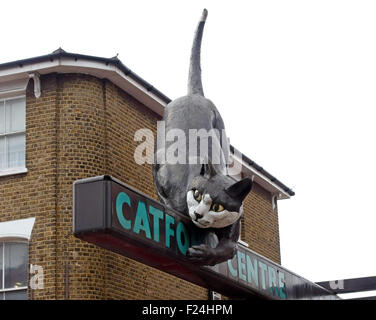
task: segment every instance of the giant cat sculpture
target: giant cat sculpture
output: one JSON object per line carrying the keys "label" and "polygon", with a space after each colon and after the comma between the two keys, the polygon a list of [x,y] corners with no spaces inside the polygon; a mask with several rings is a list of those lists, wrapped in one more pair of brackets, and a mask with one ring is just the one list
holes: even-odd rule
{"label": "giant cat sculpture", "polygon": [[251,189],[252,181],[246,178],[237,182],[227,175],[227,166],[229,154],[229,145],[225,133],[223,120],[214,104],[204,96],[201,79],[200,50],[203,31],[207,13],[205,9],[196,31],[191,54],[188,87],[188,94],[171,102],[166,106],[163,118],[165,126],[164,130],[167,134],[177,129],[188,138],[192,129],[203,130],[215,132],[204,142],[209,144],[205,153],[201,152],[200,145],[204,143],[202,139],[197,142],[197,150],[192,151],[187,147],[183,162],[177,163],[168,160],[168,150],[177,142],[166,139],[164,145],[157,150],[154,158],[153,171],[154,183],[159,198],[166,206],[188,215],[197,227],[206,229],[206,240],[203,244],[189,248],[187,254],[191,261],[200,265],[213,265],[227,260],[234,256],[240,229],[240,218],[244,212],[242,202]]}

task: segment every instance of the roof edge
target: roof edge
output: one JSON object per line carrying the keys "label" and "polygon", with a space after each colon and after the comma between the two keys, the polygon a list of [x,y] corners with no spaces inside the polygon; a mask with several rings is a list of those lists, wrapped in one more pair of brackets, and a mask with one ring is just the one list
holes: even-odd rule
{"label": "roof edge", "polygon": [[167,104],[172,100],[165,95],[126,66],[116,57],[110,58],[106,58],[95,56],[74,53],[70,53],[63,50],[60,47],[59,49],[50,54],[29,58],[14,61],[0,64],[0,70],[8,68],[17,66],[22,67],[23,65],[36,63],[48,61],[52,62],[56,59],[63,58],[72,58],[76,60],[81,59],[104,63],[106,65],[112,65],[120,69],[124,74],[140,84],[149,92],[151,92]]}
{"label": "roof edge", "polygon": [[[165,95],[126,66],[117,57],[107,58],[82,54],[70,53],[60,48],[50,53],[45,55],[13,61],[0,64],[0,70],[20,66],[18,67],[23,67],[24,65],[50,61],[52,63],[55,59],[66,58],[71,58],[75,60],[80,59],[103,63],[107,66],[112,65],[120,69],[125,75],[138,83],[148,91],[153,94],[166,104],[166,105],[172,101],[170,98]],[[296,193],[272,175],[231,145],[230,146],[230,150],[233,154],[235,149],[242,156],[242,160],[271,181],[283,190],[290,196],[294,196]]]}
{"label": "roof edge", "polygon": [[267,171],[257,164],[257,163],[250,159],[234,147],[235,146],[230,145],[230,150],[233,155],[235,151],[242,155],[242,161],[243,161],[255,169],[266,177],[272,182],[278,186],[290,196],[294,196],[295,192],[293,191],[280,181],[272,175]]}

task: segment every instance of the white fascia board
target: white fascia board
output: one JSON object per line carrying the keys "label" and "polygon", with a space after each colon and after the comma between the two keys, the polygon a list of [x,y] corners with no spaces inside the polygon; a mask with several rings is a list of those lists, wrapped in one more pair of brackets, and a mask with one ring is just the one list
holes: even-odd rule
{"label": "white fascia board", "polygon": [[[21,67],[19,66],[15,66],[2,70],[0,70],[0,83],[3,82],[19,79],[26,78],[28,78],[30,73],[38,71],[41,74],[49,73],[50,72],[54,72],[53,68],[59,65],[61,63],[57,60],[53,60],[55,61],[49,61],[30,64],[26,64]],[[51,71],[44,72],[40,72],[41,70],[45,71],[51,69]]]}
{"label": "white fascia board", "polygon": [[12,239],[26,239],[29,241],[31,237],[31,235],[35,221],[35,220],[34,216],[33,218],[22,219],[3,222],[0,223],[0,242],[1,240]]}
{"label": "white fascia board", "polygon": [[274,195],[278,195],[277,196],[279,200],[285,199],[289,199],[290,195],[287,193],[280,187],[254,168],[237,157],[233,155],[232,156],[232,157],[236,162],[241,163],[243,168],[249,172],[249,176],[254,177],[253,181],[254,181]]}

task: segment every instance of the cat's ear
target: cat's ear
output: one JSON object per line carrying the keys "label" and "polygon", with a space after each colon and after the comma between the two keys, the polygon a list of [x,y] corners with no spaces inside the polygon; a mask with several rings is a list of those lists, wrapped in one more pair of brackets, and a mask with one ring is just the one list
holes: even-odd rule
{"label": "cat's ear", "polygon": [[252,186],[252,180],[248,178],[244,178],[246,179],[241,180],[226,188],[225,191],[231,196],[237,198],[241,201],[245,200],[244,199],[248,194],[251,190]]}
{"label": "cat's ear", "polygon": [[205,177],[209,179],[210,178],[216,175],[217,173],[214,167],[209,160],[207,164],[202,164],[201,168],[200,175]]}

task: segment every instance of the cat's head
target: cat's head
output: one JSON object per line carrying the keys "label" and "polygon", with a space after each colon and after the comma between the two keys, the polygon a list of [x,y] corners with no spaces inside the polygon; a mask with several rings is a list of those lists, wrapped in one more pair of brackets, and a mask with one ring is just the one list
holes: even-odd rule
{"label": "cat's head", "polygon": [[216,172],[211,163],[202,165],[200,175],[192,179],[187,194],[187,203],[189,215],[196,226],[203,228],[222,228],[230,225],[237,221],[241,216],[243,212],[243,207],[242,202],[252,188],[252,181],[248,178],[236,182],[228,176]]}

